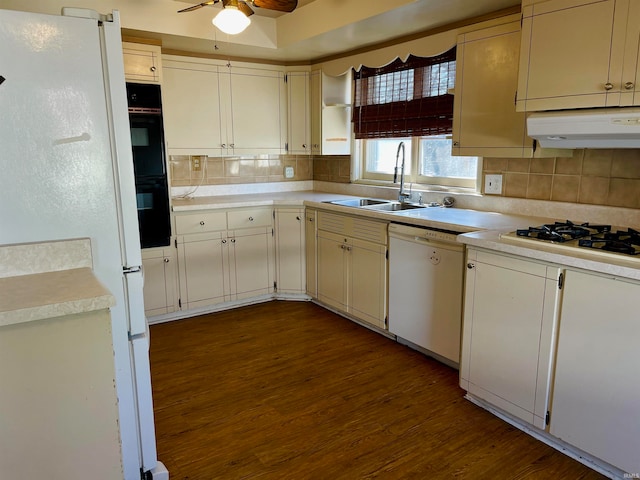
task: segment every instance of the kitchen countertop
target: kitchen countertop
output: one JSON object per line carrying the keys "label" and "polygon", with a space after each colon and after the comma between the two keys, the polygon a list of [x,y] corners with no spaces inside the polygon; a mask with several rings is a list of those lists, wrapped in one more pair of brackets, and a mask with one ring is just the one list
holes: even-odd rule
{"label": "kitchen countertop", "polygon": [[115,305],[115,299],[93,274],[90,238],[81,238],[47,242],[4,245],[0,245],[0,327],[9,325],[110,308]]}
{"label": "kitchen countertop", "polygon": [[456,208],[428,207],[397,212],[388,212],[323,203],[329,201],[360,197],[313,191],[297,191],[251,195],[235,195],[200,197],[189,199],[173,199],[173,212],[184,212],[210,209],[272,205],[281,206],[286,205],[307,206],[345,214],[357,215],[380,220],[441,229],[462,233],[483,230],[505,229],[509,230],[549,222],[548,218],[513,215]]}
{"label": "kitchen countertop", "polygon": [[549,245],[543,242],[532,242],[531,247],[510,243],[499,238],[502,231],[495,230],[462,234],[457,237],[458,242],[464,243],[468,246],[478,247],[504,253],[511,254],[545,262],[617,276],[640,281],[640,272],[639,263],[626,258],[622,256],[608,255],[606,260],[599,261],[589,257],[592,253],[591,251],[572,248],[570,254],[562,254],[563,246],[558,244]]}
{"label": "kitchen countertop", "polygon": [[90,268],[75,269],[41,273],[12,277],[0,278],[0,326],[4,326],[68,315],[110,308],[115,305],[115,299],[109,292],[96,278]]}

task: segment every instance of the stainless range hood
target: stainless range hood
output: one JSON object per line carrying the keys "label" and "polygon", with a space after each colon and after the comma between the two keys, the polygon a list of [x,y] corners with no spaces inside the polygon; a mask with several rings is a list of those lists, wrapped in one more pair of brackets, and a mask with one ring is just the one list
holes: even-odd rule
{"label": "stainless range hood", "polygon": [[640,148],[640,107],[619,107],[617,108],[607,108],[533,113],[527,117],[527,134],[538,141],[543,148]]}

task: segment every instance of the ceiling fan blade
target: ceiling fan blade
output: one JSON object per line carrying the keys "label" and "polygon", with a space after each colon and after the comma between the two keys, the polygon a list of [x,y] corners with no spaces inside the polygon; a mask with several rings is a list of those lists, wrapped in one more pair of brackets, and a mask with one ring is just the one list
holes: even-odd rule
{"label": "ceiling fan blade", "polygon": [[253,4],[255,7],[273,10],[284,12],[292,12],[297,6],[297,0],[253,0]]}
{"label": "ceiling fan blade", "polygon": [[203,2],[180,10],[176,13],[178,13],[188,12],[196,10],[205,6],[212,5],[216,3],[221,0],[211,0],[209,1]]}
{"label": "ceiling fan blade", "polygon": [[238,0],[222,0],[223,6],[225,8],[230,5],[235,6],[237,6],[238,10],[242,12],[244,15],[248,17],[254,14],[254,12],[244,1]]}

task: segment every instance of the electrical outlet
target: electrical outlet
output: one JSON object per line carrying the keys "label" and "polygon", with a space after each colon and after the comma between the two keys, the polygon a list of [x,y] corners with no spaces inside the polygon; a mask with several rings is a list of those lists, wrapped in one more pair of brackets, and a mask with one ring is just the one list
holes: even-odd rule
{"label": "electrical outlet", "polygon": [[293,166],[286,166],[284,169],[284,174],[285,178],[293,178],[294,176],[294,170]]}
{"label": "electrical outlet", "polygon": [[202,167],[202,163],[203,157],[201,156],[192,156],[191,159],[192,166],[192,171],[200,171]]}
{"label": "electrical outlet", "polygon": [[500,195],[502,192],[502,174],[492,174],[490,175],[485,175],[485,179],[484,194],[495,194]]}

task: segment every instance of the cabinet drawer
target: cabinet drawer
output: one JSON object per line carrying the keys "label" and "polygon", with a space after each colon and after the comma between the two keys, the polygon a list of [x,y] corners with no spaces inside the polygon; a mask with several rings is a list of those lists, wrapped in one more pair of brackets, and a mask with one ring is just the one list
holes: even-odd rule
{"label": "cabinet drawer", "polygon": [[179,235],[208,232],[226,229],[226,213],[223,211],[217,211],[213,212],[201,212],[194,214],[176,215],[175,219],[176,227],[176,233]]}
{"label": "cabinet drawer", "polygon": [[266,227],[272,225],[272,220],[273,214],[271,208],[252,208],[248,209],[235,209],[227,212],[227,216],[228,228],[231,230],[245,228]]}

